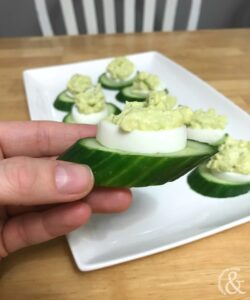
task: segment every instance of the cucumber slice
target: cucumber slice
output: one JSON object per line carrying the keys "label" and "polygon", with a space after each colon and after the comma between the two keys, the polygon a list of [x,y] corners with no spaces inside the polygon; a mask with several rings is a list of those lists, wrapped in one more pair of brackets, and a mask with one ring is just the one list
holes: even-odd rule
{"label": "cucumber slice", "polygon": [[[132,101],[145,101],[149,93],[145,94],[137,93],[132,90],[131,87],[127,87],[123,89],[116,95],[116,99],[121,102]],[[169,93],[168,89],[165,89],[165,92],[168,93]]]}
{"label": "cucumber slice", "polygon": [[67,90],[66,90],[61,93],[60,93],[54,102],[54,107],[59,110],[64,111],[70,111],[74,103],[73,97],[72,97],[67,94]]}
{"label": "cucumber slice", "polygon": [[58,159],[71,162],[88,165],[92,169],[95,179],[96,186],[109,187],[142,187],[154,185],[160,185],[178,178],[186,173],[196,166],[202,161],[208,158],[217,152],[217,147],[211,146],[207,144],[192,141],[188,141],[187,145],[185,149],[174,153],[149,155],[149,154],[130,153],[118,150],[107,148],[103,146],[94,138],[86,138],[78,141],[61,155]]}
{"label": "cucumber slice", "polygon": [[107,77],[105,73],[104,73],[99,77],[98,81],[102,86],[103,87],[107,89],[114,90],[119,90],[125,87],[132,85],[133,82],[135,77],[130,79],[126,81],[118,82],[111,79]]}
{"label": "cucumber slice", "polygon": [[198,193],[210,197],[221,198],[234,197],[239,195],[244,194],[250,191],[250,183],[234,183],[219,179],[212,174],[206,166],[206,163],[203,163],[197,168],[189,174],[188,179],[188,183],[191,188]]}
{"label": "cucumber slice", "polygon": [[62,121],[65,123],[76,123],[73,118],[71,113],[67,113],[69,114],[65,115]]}
{"label": "cucumber slice", "polygon": [[146,99],[147,95],[138,93],[136,93],[130,88],[132,87],[125,87],[116,95],[116,99],[121,102],[132,101],[144,101]]}
{"label": "cucumber slice", "polygon": [[[120,113],[121,111],[117,106],[111,103],[106,103],[108,111],[109,116],[110,114],[114,114],[116,115]],[[63,118],[63,122],[68,123],[76,123],[72,116],[71,112],[69,113]]]}

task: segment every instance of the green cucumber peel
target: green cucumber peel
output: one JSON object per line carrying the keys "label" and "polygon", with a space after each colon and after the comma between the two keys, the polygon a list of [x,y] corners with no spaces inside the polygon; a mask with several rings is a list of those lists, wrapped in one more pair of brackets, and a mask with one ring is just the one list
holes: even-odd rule
{"label": "green cucumber peel", "polygon": [[95,179],[95,185],[103,187],[142,187],[156,185],[161,185],[167,182],[175,180],[188,172],[200,163],[213,155],[217,152],[217,147],[202,143],[192,141],[188,141],[185,149],[177,152],[165,154],[145,154],[128,152],[107,148],[98,143],[95,138],[86,138],[78,141],[62,154],[57,159],[87,165],[92,169]]}
{"label": "green cucumber peel", "polygon": [[[146,94],[141,94],[133,91],[130,86],[128,87],[123,88],[125,89],[120,90],[116,96],[116,99],[121,102],[125,103],[127,101],[131,102],[134,101],[145,101],[149,93],[145,95]],[[164,90],[167,94],[169,93],[168,89],[164,89]]]}
{"label": "green cucumber peel", "polygon": [[98,81],[104,89],[105,88],[111,90],[119,90],[132,85],[135,78],[136,77],[131,78],[131,79],[119,82],[115,81],[110,78],[107,77],[105,73],[103,73],[98,79]]}
{"label": "green cucumber peel", "polygon": [[244,183],[233,183],[233,182],[220,179],[213,175],[210,170],[206,166],[207,162],[205,162],[200,165],[188,175],[187,181],[191,189],[200,194],[204,196],[216,198],[225,198],[238,196],[250,192],[250,182]]}
{"label": "green cucumber peel", "polygon": [[[109,114],[113,114],[116,115],[120,113],[121,112],[120,108],[119,108],[115,105],[111,103],[106,103],[108,111]],[[71,112],[70,112],[65,116],[64,117],[62,121],[65,123],[76,123],[73,117]]]}
{"label": "green cucumber peel", "polygon": [[58,95],[53,104],[55,108],[61,111],[65,111],[67,112],[71,111],[71,109],[74,103],[73,97],[71,97],[68,95],[67,94],[67,90],[65,90]]}
{"label": "green cucumber peel", "polygon": [[136,93],[131,90],[131,87],[127,87],[123,89],[116,95],[116,99],[121,102],[125,103],[127,101],[145,101],[147,95],[139,94],[141,93]]}

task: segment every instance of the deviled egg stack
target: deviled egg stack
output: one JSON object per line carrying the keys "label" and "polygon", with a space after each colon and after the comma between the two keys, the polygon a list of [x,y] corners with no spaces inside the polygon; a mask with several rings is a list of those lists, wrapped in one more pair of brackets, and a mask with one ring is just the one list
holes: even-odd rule
{"label": "deviled egg stack", "polygon": [[207,164],[207,168],[211,171],[214,176],[220,179],[231,182],[240,183],[250,182],[250,141],[238,140],[231,137],[227,137],[225,141],[219,148],[219,152],[213,156]]}
{"label": "deviled egg stack", "polygon": [[132,91],[139,94],[145,95],[147,96],[150,92],[164,90],[165,86],[162,84],[160,79],[157,75],[151,74],[147,72],[143,71],[139,72],[138,72],[136,77],[131,87],[131,91]]}
{"label": "deviled egg stack", "polygon": [[130,60],[125,57],[117,57],[108,64],[106,71],[106,73],[105,73],[108,78],[114,80],[112,81],[121,82],[128,81],[134,78],[136,74],[136,71],[135,66]]}
{"label": "deviled egg stack", "polygon": [[93,85],[92,81],[90,77],[85,75],[76,74],[71,77],[67,84],[67,95],[73,97],[77,94],[83,92],[84,92],[88,89]]}
{"label": "deviled egg stack", "polygon": [[79,93],[75,95],[75,104],[72,108],[72,116],[76,123],[92,124],[96,124],[108,115],[108,110],[105,101],[105,96],[102,90],[99,84],[91,87],[84,92]]}
{"label": "deviled egg stack", "polygon": [[194,111],[187,125],[187,129],[188,139],[208,143],[215,143],[222,139],[226,132],[227,119],[225,116],[217,114],[215,110],[211,108],[206,111],[200,110]]}
{"label": "deviled egg stack", "polygon": [[103,145],[108,148],[116,149],[130,152],[143,153],[169,153],[179,151],[186,147],[187,139],[187,135],[186,128],[183,121],[182,115],[176,110],[164,110],[159,107],[159,102],[155,107],[151,101],[149,102],[127,102],[123,111],[118,115],[111,115],[107,118],[99,123],[97,133],[97,140]]}

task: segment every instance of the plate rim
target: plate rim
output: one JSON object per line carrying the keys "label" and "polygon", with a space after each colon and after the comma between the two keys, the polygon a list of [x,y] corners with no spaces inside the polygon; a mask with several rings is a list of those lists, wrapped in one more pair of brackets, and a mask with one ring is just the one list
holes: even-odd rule
{"label": "plate rim", "polygon": [[171,249],[177,248],[181,246],[187,245],[191,243],[214,235],[221,232],[231,229],[250,222],[250,216],[248,216],[215,228],[193,236],[188,238],[183,239],[177,242],[175,242],[162,246],[157,247],[150,250],[144,251],[139,252],[141,253],[126,256],[126,257],[109,260],[106,262],[88,264],[80,262],[77,255],[73,249],[71,245],[70,238],[70,233],[66,237],[70,250],[74,259],[79,270],[83,272],[87,272],[96,270],[109,267],[138,259],[139,259],[159,253],[161,253]]}

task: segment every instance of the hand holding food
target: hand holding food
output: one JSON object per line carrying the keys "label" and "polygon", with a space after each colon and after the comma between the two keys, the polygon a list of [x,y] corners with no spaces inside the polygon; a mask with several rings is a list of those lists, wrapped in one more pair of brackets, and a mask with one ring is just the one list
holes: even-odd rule
{"label": "hand holding food", "polygon": [[24,247],[46,241],[65,234],[86,223],[93,213],[106,213],[119,212],[127,209],[131,201],[131,193],[125,189],[107,189],[93,188],[94,180],[90,167],[56,160],[55,158],[79,138],[94,136],[96,131],[95,126],[71,125],[54,122],[1,122],[0,127],[1,158],[0,165],[0,259],[12,252]]}
{"label": "hand holding food", "polygon": [[[79,141],[59,157],[59,159],[89,165],[93,171],[95,178],[95,183],[98,186],[121,187],[137,187],[142,186],[157,185],[172,181],[183,175],[205,159],[216,153],[217,147],[192,141],[187,141],[187,134],[183,116],[178,109],[167,109],[168,105],[172,107],[175,103],[171,97],[169,103],[167,97],[151,98],[143,102],[127,102],[124,109],[119,115],[111,115],[98,124],[96,139],[83,139]],[[158,101],[151,101],[155,99]]]}

